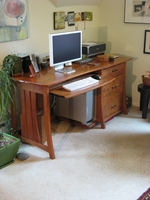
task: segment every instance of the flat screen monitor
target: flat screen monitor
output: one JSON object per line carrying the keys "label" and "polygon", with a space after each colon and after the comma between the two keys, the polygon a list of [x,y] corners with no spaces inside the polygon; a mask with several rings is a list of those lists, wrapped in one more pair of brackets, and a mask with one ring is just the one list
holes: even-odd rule
{"label": "flat screen monitor", "polygon": [[80,60],[82,57],[82,31],[73,31],[71,32],[66,32],[49,34],[49,52],[50,62],[50,66],[55,67],[55,70],[61,72],[64,68],[64,66],[72,65],[72,62],[75,61]]}

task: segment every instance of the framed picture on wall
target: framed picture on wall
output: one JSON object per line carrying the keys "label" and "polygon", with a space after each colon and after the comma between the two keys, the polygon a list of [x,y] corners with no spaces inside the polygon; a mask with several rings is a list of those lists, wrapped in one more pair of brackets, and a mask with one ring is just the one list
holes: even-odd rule
{"label": "framed picture on wall", "polygon": [[17,0],[0,0],[0,42],[5,42],[14,41],[23,40],[28,38],[28,22],[27,17],[28,19],[28,9],[27,0],[15,1]]}
{"label": "framed picture on wall", "polygon": [[63,29],[65,28],[65,12],[54,12],[54,30]]}
{"label": "framed picture on wall", "polygon": [[127,23],[150,23],[150,1],[145,1],[129,0],[125,0],[124,11],[124,22]]}
{"label": "framed picture on wall", "polygon": [[92,21],[93,19],[93,13],[91,12],[84,12],[84,20],[88,21]]}
{"label": "framed picture on wall", "polygon": [[75,13],[72,11],[70,12],[68,12],[68,26],[74,26],[75,25],[74,16],[75,18]]}
{"label": "framed picture on wall", "polygon": [[145,30],[144,39],[144,46],[143,53],[148,54],[150,54],[150,30]]}

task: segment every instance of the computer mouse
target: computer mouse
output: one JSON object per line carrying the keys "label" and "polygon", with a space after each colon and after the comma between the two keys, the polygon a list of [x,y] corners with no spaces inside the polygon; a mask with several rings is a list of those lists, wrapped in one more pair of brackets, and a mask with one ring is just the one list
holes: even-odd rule
{"label": "computer mouse", "polygon": [[97,80],[100,80],[101,78],[101,76],[97,74],[93,74],[91,77]]}

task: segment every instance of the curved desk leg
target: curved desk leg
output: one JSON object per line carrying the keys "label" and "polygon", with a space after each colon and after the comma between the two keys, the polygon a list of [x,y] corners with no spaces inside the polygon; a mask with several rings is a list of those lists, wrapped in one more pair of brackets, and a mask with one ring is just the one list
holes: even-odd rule
{"label": "curved desk leg", "polygon": [[[21,103],[22,113],[20,117],[21,121],[21,140],[32,145],[34,145],[48,152],[51,159],[54,159],[55,157],[52,139],[51,126],[50,112],[49,97],[49,87],[45,86],[35,85],[30,84],[20,83],[20,87]],[[43,109],[44,125],[44,129],[46,133],[47,146],[43,144],[41,139],[41,134],[44,134],[43,131],[40,135],[40,133],[38,125],[37,103],[37,94],[41,94],[43,99]]]}
{"label": "curved desk leg", "polygon": [[49,88],[47,87],[43,87],[43,93],[44,91],[43,100],[44,116],[45,126],[46,136],[47,140],[48,148],[49,155],[51,159],[54,159],[55,157],[54,151],[52,138],[51,125],[50,113],[49,92]]}

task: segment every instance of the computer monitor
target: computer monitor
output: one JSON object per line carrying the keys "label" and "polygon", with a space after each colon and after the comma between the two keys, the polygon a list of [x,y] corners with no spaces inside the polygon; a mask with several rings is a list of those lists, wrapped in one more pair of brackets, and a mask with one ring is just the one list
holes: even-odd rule
{"label": "computer monitor", "polygon": [[80,60],[82,57],[82,31],[74,31],[70,32],[66,32],[49,34],[49,52],[50,62],[50,66],[55,67],[56,72],[61,70],[61,73],[63,68],[64,70],[64,66],[72,65],[72,62],[75,61]]}

